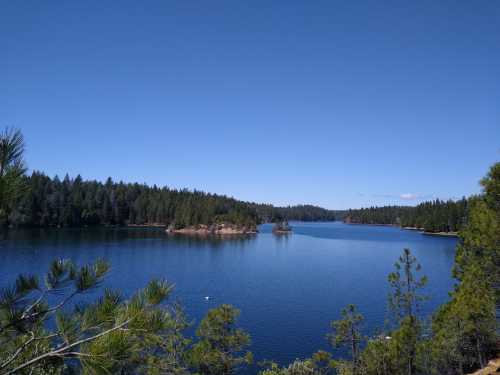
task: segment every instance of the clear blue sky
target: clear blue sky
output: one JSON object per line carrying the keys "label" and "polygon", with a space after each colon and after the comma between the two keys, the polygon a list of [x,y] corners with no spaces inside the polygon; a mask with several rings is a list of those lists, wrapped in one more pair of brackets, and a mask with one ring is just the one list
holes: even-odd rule
{"label": "clear blue sky", "polygon": [[478,180],[493,162],[500,160],[500,1],[485,1],[268,1],[100,1],[2,1],[0,16],[0,126],[18,126],[26,135],[28,167],[53,175],[80,174],[85,178],[134,181],[200,189],[230,195],[241,199],[278,204],[312,203],[330,208],[356,207],[377,204],[413,204],[430,197],[457,197],[479,192]]}

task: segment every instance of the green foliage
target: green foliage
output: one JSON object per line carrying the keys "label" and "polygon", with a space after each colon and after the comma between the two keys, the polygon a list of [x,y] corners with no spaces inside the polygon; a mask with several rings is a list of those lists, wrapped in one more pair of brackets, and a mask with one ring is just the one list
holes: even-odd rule
{"label": "green foliage", "polygon": [[360,326],[364,318],[360,313],[358,313],[354,305],[351,304],[342,310],[342,319],[331,322],[331,326],[333,333],[328,336],[333,347],[337,348],[346,345],[350,348],[352,363],[352,372],[354,375],[358,373],[359,352],[359,348],[363,338],[361,331]]}
{"label": "green foliage", "polygon": [[288,366],[280,367],[278,364],[271,362],[267,369],[266,369],[258,373],[261,375],[328,375],[339,374],[340,361],[334,361],[330,353],[323,351],[317,351],[311,358],[304,360],[296,360]]}
{"label": "green foliage", "polygon": [[460,234],[460,243],[457,250],[454,273],[457,278],[461,280],[467,268],[470,264],[475,264],[482,269],[490,284],[496,293],[496,302],[498,307],[500,307],[500,192],[500,163],[497,163],[491,167],[489,174],[481,181],[485,193],[472,201],[468,224]]}
{"label": "green foliage", "polygon": [[287,220],[282,220],[284,221],[280,221],[274,224],[273,228],[273,232],[287,232],[291,231],[291,228]]}
{"label": "green foliage", "polygon": [[279,367],[277,364],[273,363],[270,368],[260,372],[260,375],[316,375],[314,371],[314,366],[310,360],[301,361],[297,360],[285,367]]}
{"label": "green foliage", "polygon": [[484,198],[489,208],[498,213],[500,212],[500,163],[495,163],[490,169],[487,175],[481,180],[481,184],[483,188],[484,194]]}
{"label": "green foliage", "polygon": [[495,309],[495,295],[479,265],[471,264],[464,273],[460,284],[452,295],[451,301],[441,307],[433,319],[433,330],[434,334],[431,346],[433,358],[436,363],[437,373],[446,369],[455,369],[457,373],[463,373],[485,365],[486,359],[494,353],[497,339],[496,333],[497,329]]}
{"label": "green foliage", "polygon": [[23,191],[23,176],[26,170],[25,162],[23,158],[24,152],[24,139],[22,133],[18,130],[11,128],[6,128],[0,135],[0,224],[5,226],[9,215],[14,207],[14,203]]}
{"label": "green foliage", "polygon": [[360,360],[361,373],[369,375],[390,375],[396,373],[395,366],[393,362],[395,350],[392,347],[392,339],[381,336],[368,341],[367,345],[361,353]]}
{"label": "green foliage", "polygon": [[34,172],[29,176],[20,178],[26,188],[21,195],[12,200],[13,204],[9,213],[9,224],[13,226],[25,226],[44,227],[49,226],[74,227],[98,225],[144,225],[158,224],[171,226],[174,230],[190,226],[209,225],[221,223],[231,223],[253,230],[259,222],[291,220],[316,221],[335,220],[341,217],[340,212],[307,205],[288,207],[277,207],[244,202],[224,196],[197,191],[181,190],[136,184],[115,183],[109,178],[104,184],[96,181],[85,181],[79,176],[73,179],[67,176],[61,181],[57,176],[52,179],[39,172]]}
{"label": "green foliage", "polygon": [[15,205],[9,216],[9,223],[13,226],[27,226],[44,227],[48,226],[65,227],[76,227],[98,225],[171,225],[177,229],[190,226],[209,225],[220,223],[229,223],[254,229],[259,220],[256,211],[249,204],[224,196],[204,193],[199,191],[177,190],[166,187],[162,188],[140,184],[115,183],[109,178],[104,184],[96,181],[85,181],[78,175],[74,180],[66,176],[62,181],[57,177],[52,179],[39,172],[33,172],[31,176],[23,177],[23,182],[27,187],[27,191],[15,201]]}
{"label": "green foliage", "polygon": [[389,274],[388,278],[392,291],[389,297],[389,306],[398,321],[408,317],[414,320],[418,319],[416,315],[419,309],[421,303],[428,298],[419,292],[427,283],[427,279],[424,275],[418,279],[417,274],[421,269],[421,267],[417,260],[411,253],[409,249],[404,249],[403,253],[395,264],[396,271]]}
{"label": "green foliage", "polygon": [[169,318],[163,328],[161,335],[156,338],[151,344],[156,347],[155,354],[148,357],[148,362],[146,365],[146,373],[153,375],[163,374],[180,375],[190,374],[189,365],[188,351],[191,340],[187,339],[183,334],[184,330],[189,327],[184,311],[179,304],[174,304],[168,313]]}
{"label": "green foliage", "polygon": [[250,204],[257,212],[263,222],[278,222],[286,220],[305,221],[332,221],[339,220],[343,217],[344,211],[334,210],[329,210],[319,207],[311,205],[301,205],[282,207],[277,207],[267,204],[255,204]]}
{"label": "green foliage", "polygon": [[471,200],[468,222],[460,234],[460,242],[457,248],[454,273],[459,282],[450,302],[443,306],[436,315],[433,322],[435,337],[433,344],[433,353],[439,369],[447,366],[455,369],[459,373],[485,365],[487,358],[494,353],[498,335],[498,323],[496,319],[500,299],[500,162],[491,167],[487,176],[481,182],[485,193]]}
{"label": "green foliage", "polygon": [[389,306],[393,313],[396,321],[400,326],[392,335],[391,346],[396,352],[395,358],[396,358],[395,368],[399,373],[411,375],[415,374],[416,366],[417,345],[421,331],[421,327],[418,316],[418,313],[421,302],[425,301],[427,297],[419,293],[425,286],[428,279],[424,276],[418,278],[416,274],[421,271],[421,267],[417,260],[411,253],[409,249],[404,249],[403,254],[395,264],[396,271],[389,274],[388,278],[392,291],[389,297]]}
{"label": "green foliage", "polygon": [[416,228],[429,232],[455,232],[461,229],[466,221],[468,206],[468,199],[462,198],[461,200],[455,201],[450,200],[444,201],[438,199],[431,201],[421,203],[414,207],[408,206],[394,206],[374,207],[352,210],[348,210],[344,216],[344,220],[349,223],[372,224],[380,224],[395,225]]}
{"label": "green foliage", "polygon": [[191,351],[191,362],[200,374],[209,375],[216,375],[233,374],[238,367],[252,362],[252,353],[243,351],[250,345],[250,336],[244,331],[236,327],[236,320],[240,311],[229,305],[221,305],[220,307],[210,310],[199,326],[196,333],[200,340],[194,346]]}
{"label": "green foliage", "polygon": [[[41,288],[37,279],[32,276],[19,276],[13,287],[3,290],[0,299],[0,372],[5,373],[22,372],[26,370],[56,372],[72,367],[85,373],[135,373],[142,370],[165,342],[183,342],[181,331],[187,326],[182,315],[177,311],[168,311],[160,306],[169,296],[173,287],[165,281],[155,280],[128,300],[124,300],[118,293],[108,290],[94,304],[77,304],[70,308],[77,296],[99,286],[109,269],[109,265],[102,260],[77,268],[71,262],[59,260],[52,263],[46,275],[47,288]],[[182,368],[183,363],[176,363],[169,366]],[[172,336],[164,339],[167,334]]]}

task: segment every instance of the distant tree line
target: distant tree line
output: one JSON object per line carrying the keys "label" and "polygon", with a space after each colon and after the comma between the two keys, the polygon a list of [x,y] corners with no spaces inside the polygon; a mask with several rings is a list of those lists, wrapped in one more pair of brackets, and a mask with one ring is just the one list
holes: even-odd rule
{"label": "distant tree line", "polygon": [[0,220],[14,227],[22,226],[39,227],[55,226],[60,227],[74,227],[98,225],[146,225],[150,224],[171,225],[176,228],[221,223],[230,223],[251,228],[262,222],[280,222],[285,220],[308,221],[326,221],[343,220],[350,223],[371,224],[389,224],[420,228],[426,231],[437,232],[458,231],[463,225],[467,216],[468,200],[448,201],[437,200],[422,203],[414,207],[406,206],[388,206],[346,210],[330,210],[311,205],[304,205],[277,207],[272,205],[243,202],[226,196],[185,189],[173,189],[166,187],[149,186],[145,184],[116,182],[109,178],[104,183],[93,180],[83,180],[80,175],[73,179],[66,175],[62,180],[57,177],[51,178],[40,172],[34,172],[28,176],[22,175],[17,187],[17,192],[9,201],[13,203],[0,212]]}
{"label": "distant tree line", "polygon": [[84,180],[79,176],[72,178],[68,176],[61,180],[57,177],[51,178],[39,172],[34,172],[29,176],[23,177],[24,193],[17,199],[8,216],[8,223],[13,226],[46,226],[75,227],[97,225],[134,225],[155,224],[172,225],[178,228],[227,222],[243,226],[254,227],[258,222],[257,214],[249,205],[229,197],[197,191],[171,189],[167,187],[148,186],[144,184],[115,182],[109,177],[105,183]]}
{"label": "distant tree line", "polygon": [[301,205],[282,207],[240,201],[226,196],[185,189],[180,190],[135,183],[114,182],[110,177],[104,183],[91,180],[83,180],[81,176],[58,178],[51,178],[40,172],[34,172],[29,176],[25,176],[26,168],[23,157],[24,140],[20,130],[7,129],[0,134],[0,226],[61,227],[76,227],[98,225],[167,225],[176,229],[194,226],[228,223],[253,229],[261,222],[306,221],[325,221],[344,220],[351,223],[372,224],[389,224],[420,228],[432,232],[460,230],[467,216],[468,201],[464,198],[458,201],[446,201],[436,200],[419,204],[415,207],[401,206],[375,207],[344,211],[326,209],[311,205]]}
{"label": "distant tree line", "polygon": [[5,220],[12,226],[46,227],[50,226],[63,227],[74,227],[98,225],[144,225],[151,224],[172,225],[176,228],[219,223],[230,223],[243,226],[253,227],[262,222],[279,222],[285,220],[314,221],[333,221],[342,217],[340,212],[309,205],[278,207],[262,204],[248,203],[225,196],[184,189],[180,190],[135,183],[114,182],[110,177],[103,183],[93,180],[83,180],[81,176],[70,178],[67,174],[62,180],[58,177],[51,178],[40,172],[34,172],[29,176],[23,176],[21,181],[22,193],[16,198]]}
{"label": "distant tree line", "polygon": [[334,210],[330,210],[320,207],[312,205],[299,205],[282,207],[278,207],[268,204],[258,204],[252,203],[251,206],[255,208],[259,217],[260,217],[263,222],[277,222],[285,220],[306,221],[333,221],[342,219],[344,211]]}
{"label": "distant tree line", "polygon": [[345,212],[344,220],[350,223],[399,225],[403,227],[410,227],[422,229],[429,232],[454,232],[460,230],[466,222],[468,206],[468,201],[465,197],[457,201],[449,200],[445,201],[437,199],[436,200],[424,202],[413,207],[409,206],[392,206],[374,207],[358,209],[352,209]]}

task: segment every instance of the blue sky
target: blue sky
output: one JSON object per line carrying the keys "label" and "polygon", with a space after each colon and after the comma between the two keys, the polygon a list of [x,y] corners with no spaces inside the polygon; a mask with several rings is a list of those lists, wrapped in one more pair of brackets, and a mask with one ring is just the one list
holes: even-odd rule
{"label": "blue sky", "polygon": [[334,209],[386,204],[415,204],[423,199],[457,197],[479,192],[478,181],[493,162],[500,160],[500,2],[496,1],[233,1],[160,1],[41,1],[3,2],[0,14],[0,126],[18,126],[26,134],[28,167],[53,175],[80,174],[85,178],[146,182],[222,193],[246,200],[279,204],[311,203]]}

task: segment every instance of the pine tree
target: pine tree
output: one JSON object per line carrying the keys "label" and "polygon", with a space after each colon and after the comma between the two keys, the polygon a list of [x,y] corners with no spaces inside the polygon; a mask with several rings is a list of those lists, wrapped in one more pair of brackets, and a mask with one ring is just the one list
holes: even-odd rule
{"label": "pine tree", "polygon": [[360,328],[360,325],[365,318],[359,313],[358,313],[354,305],[351,304],[342,310],[342,319],[331,322],[331,327],[334,332],[328,336],[333,347],[337,348],[345,345],[350,348],[352,363],[352,374],[355,375],[358,373],[359,352],[361,343],[363,339]]}
{"label": "pine tree", "polygon": [[26,170],[25,162],[23,157],[25,148],[23,135],[20,131],[12,128],[6,128],[0,135],[0,227],[8,224],[9,215],[14,208],[13,204],[17,201],[24,188],[23,181],[23,176]]}
{"label": "pine tree", "polygon": [[417,260],[411,253],[409,249],[404,249],[403,254],[395,264],[396,271],[391,273],[388,278],[392,291],[389,297],[389,306],[399,324],[399,328],[393,334],[394,342],[399,343],[399,357],[403,360],[406,367],[406,374],[411,375],[415,374],[415,364],[417,344],[421,328],[418,313],[421,302],[425,301],[428,298],[420,293],[421,289],[426,285],[427,279],[425,276],[418,278],[417,273],[422,269]]}
{"label": "pine tree", "polygon": [[194,366],[200,374],[207,375],[227,375],[235,373],[236,369],[245,364],[251,363],[252,359],[252,353],[244,351],[250,345],[250,336],[244,331],[236,327],[236,321],[239,311],[230,305],[221,305],[220,307],[210,310],[199,326],[196,333],[200,340],[193,348],[191,354],[191,360]]}

